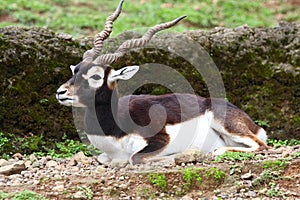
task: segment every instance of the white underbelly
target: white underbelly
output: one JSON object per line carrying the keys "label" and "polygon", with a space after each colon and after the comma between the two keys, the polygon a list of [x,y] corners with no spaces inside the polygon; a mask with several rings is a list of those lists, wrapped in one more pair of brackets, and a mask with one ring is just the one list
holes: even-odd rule
{"label": "white underbelly", "polygon": [[[156,156],[162,156],[174,154],[178,153],[183,152],[189,149],[197,149],[206,153],[211,152],[218,148],[218,147],[225,146],[224,142],[216,132],[211,129],[211,124],[213,120],[213,113],[209,111],[205,113],[205,114],[184,122],[178,124],[172,125],[166,125],[165,129],[170,138],[170,143]],[[88,138],[93,145],[107,154],[110,159],[119,159],[128,160],[131,156],[144,148],[147,144],[146,140],[141,136],[137,134],[129,134],[119,139],[109,136],[88,135]]]}
{"label": "white underbelly", "polygon": [[179,124],[173,125],[166,125],[166,131],[170,136],[170,143],[160,154],[161,156],[173,154],[182,152],[188,149],[197,149],[206,153],[211,152],[217,148],[225,145],[224,142],[216,132],[211,129],[211,124],[213,120],[213,113],[208,111],[205,114]]}

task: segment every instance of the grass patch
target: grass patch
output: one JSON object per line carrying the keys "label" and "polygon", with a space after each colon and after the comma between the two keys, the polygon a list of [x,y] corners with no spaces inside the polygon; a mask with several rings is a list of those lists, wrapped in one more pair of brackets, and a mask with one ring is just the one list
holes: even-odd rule
{"label": "grass patch", "polygon": [[233,161],[240,161],[253,159],[255,156],[255,154],[254,153],[242,152],[225,152],[225,153],[219,156],[218,155],[214,162]]}
{"label": "grass patch", "polygon": [[209,177],[212,177],[216,179],[217,180],[223,180],[225,177],[225,172],[217,168],[210,168],[207,173],[208,178]]}
{"label": "grass patch", "polygon": [[256,186],[264,185],[269,182],[268,186],[270,187],[270,191],[275,191],[276,188],[274,184],[275,184],[275,182],[281,179],[281,176],[284,171],[288,165],[288,163],[287,161],[283,159],[284,160],[279,159],[281,160],[276,160],[274,161],[268,160],[262,163],[261,164],[262,168],[264,169],[260,175],[253,180],[253,185]]}
{"label": "grass patch", "polygon": [[268,160],[262,163],[262,168],[267,169],[269,169],[273,171],[279,170],[283,170],[288,166],[288,162],[286,160],[282,160],[281,159],[274,161]]}
{"label": "grass patch", "polygon": [[0,191],[0,199],[2,200],[6,199],[19,200],[47,200],[47,198],[43,197],[43,196],[36,193],[32,191],[26,190],[16,193],[8,193]]}
{"label": "grass patch", "polygon": [[64,158],[71,157],[75,154],[81,151],[87,156],[93,155],[95,153],[99,155],[100,151],[96,149],[91,145],[87,145],[77,140],[68,139],[66,135],[64,135],[60,142],[52,140],[46,140],[43,135],[36,135],[25,137],[19,137],[15,135],[6,133],[0,132],[0,155],[2,158],[9,159],[13,154],[17,152],[22,152],[25,156],[33,153],[37,156],[44,156],[49,155],[55,158]]}
{"label": "grass patch", "polygon": [[282,191],[281,191],[279,187],[276,183],[273,182],[269,183],[269,185],[270,189],[268,189],[267,194],[268,197],[281,197],[282,199],[286,199],[285,193]]}
{"label": "grass patch", "polygon": [[165,190],[167,186],[166,176],[160,173],[150,173],[149,176],[149,182],[153,185],[158,186],[156,187],[163,189],[161,190]]}
{"label": "grass patch", "polygon": [[192,184],[201,184],[202,180],[201,176],[199,175],[199,171],[204,170],[201,168],[195,168],[197,169],[190,168],[186,168],[181,171],[183,180],[185,181],[184,187],[184,191],[189,191],[191,187]]}
{"label": "grass patch", "polygon": [[272,139],[268,139],[267,142],[267,144],[273,146],[275,148],[290,146],[300,145],[298,144],[300,144],[300,140],[293,139],[289,140],[284,140]]}
{"label": "grass patch", "polygon": [[[182,1],[172,0],[168,1],[158,0],[145,1],[134,0],[130,1],[125,1],[120,19],[115,22],[114,30],[114,34],[118,34],[126,30],[130,30],[143,27],[149,27],[161,22],[168,21],[182,15],[186,15],[189,17],[172,29],[178,31],[189,30],[203,28],[212,28],[217,26],[234,27],[246,24],[252,27],[268,27],[277,25],[276,16],[281,15],[283,20],[300,22],[300,18],[298,13],[300,8],[295,8],[291,5],[287,3],[283,3],[276,7],[266,5],[266,1],[250,1],[220,0],[216,2],[209,0],[198,1],[192,0]],[[29,1],[23,0],[2,0],[0,7],[0,15],[5,16],[0,22],[0,27],[11,25],[21,25],[29,27],[35,26],[44,27],[48,27],[55,31],[68,33],[76,37],[93,35],[99,30],[103,28],[104,22],[107,16],[113,12],[118,4],[118,0],[89,1],[85,0],[33,0]]]}

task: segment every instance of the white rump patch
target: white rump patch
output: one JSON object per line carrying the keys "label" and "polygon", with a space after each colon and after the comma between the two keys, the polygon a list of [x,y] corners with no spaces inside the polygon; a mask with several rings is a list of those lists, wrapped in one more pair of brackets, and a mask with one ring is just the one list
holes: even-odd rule
{"label": "white rump patch", "polygon": [[257,134],[257,137],[263,141],[266,142],[268,138],[266,132],[263,128],[260,128]]}

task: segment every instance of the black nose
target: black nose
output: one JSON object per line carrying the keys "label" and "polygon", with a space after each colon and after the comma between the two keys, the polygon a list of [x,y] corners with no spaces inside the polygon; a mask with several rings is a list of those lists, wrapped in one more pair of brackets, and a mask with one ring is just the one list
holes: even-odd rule
{"label": "black nose", "polygon": [[58,95],[61,95],[66,93],[68,91],[66,90],[62,91],[57,92]]}

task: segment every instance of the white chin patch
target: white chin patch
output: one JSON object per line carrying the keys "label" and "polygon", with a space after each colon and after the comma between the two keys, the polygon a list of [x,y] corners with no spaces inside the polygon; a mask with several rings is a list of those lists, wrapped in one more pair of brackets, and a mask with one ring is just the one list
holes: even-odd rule
{"label": "white chin patch", "polygon": [[78,98],[76,96],[74,97],[75,96],[70,97],[64,96],[60,96],[56,95],[57,100],[58,98],[59,103],[65,106],[83,107],[87,107],[83,104],[78,102]]}

